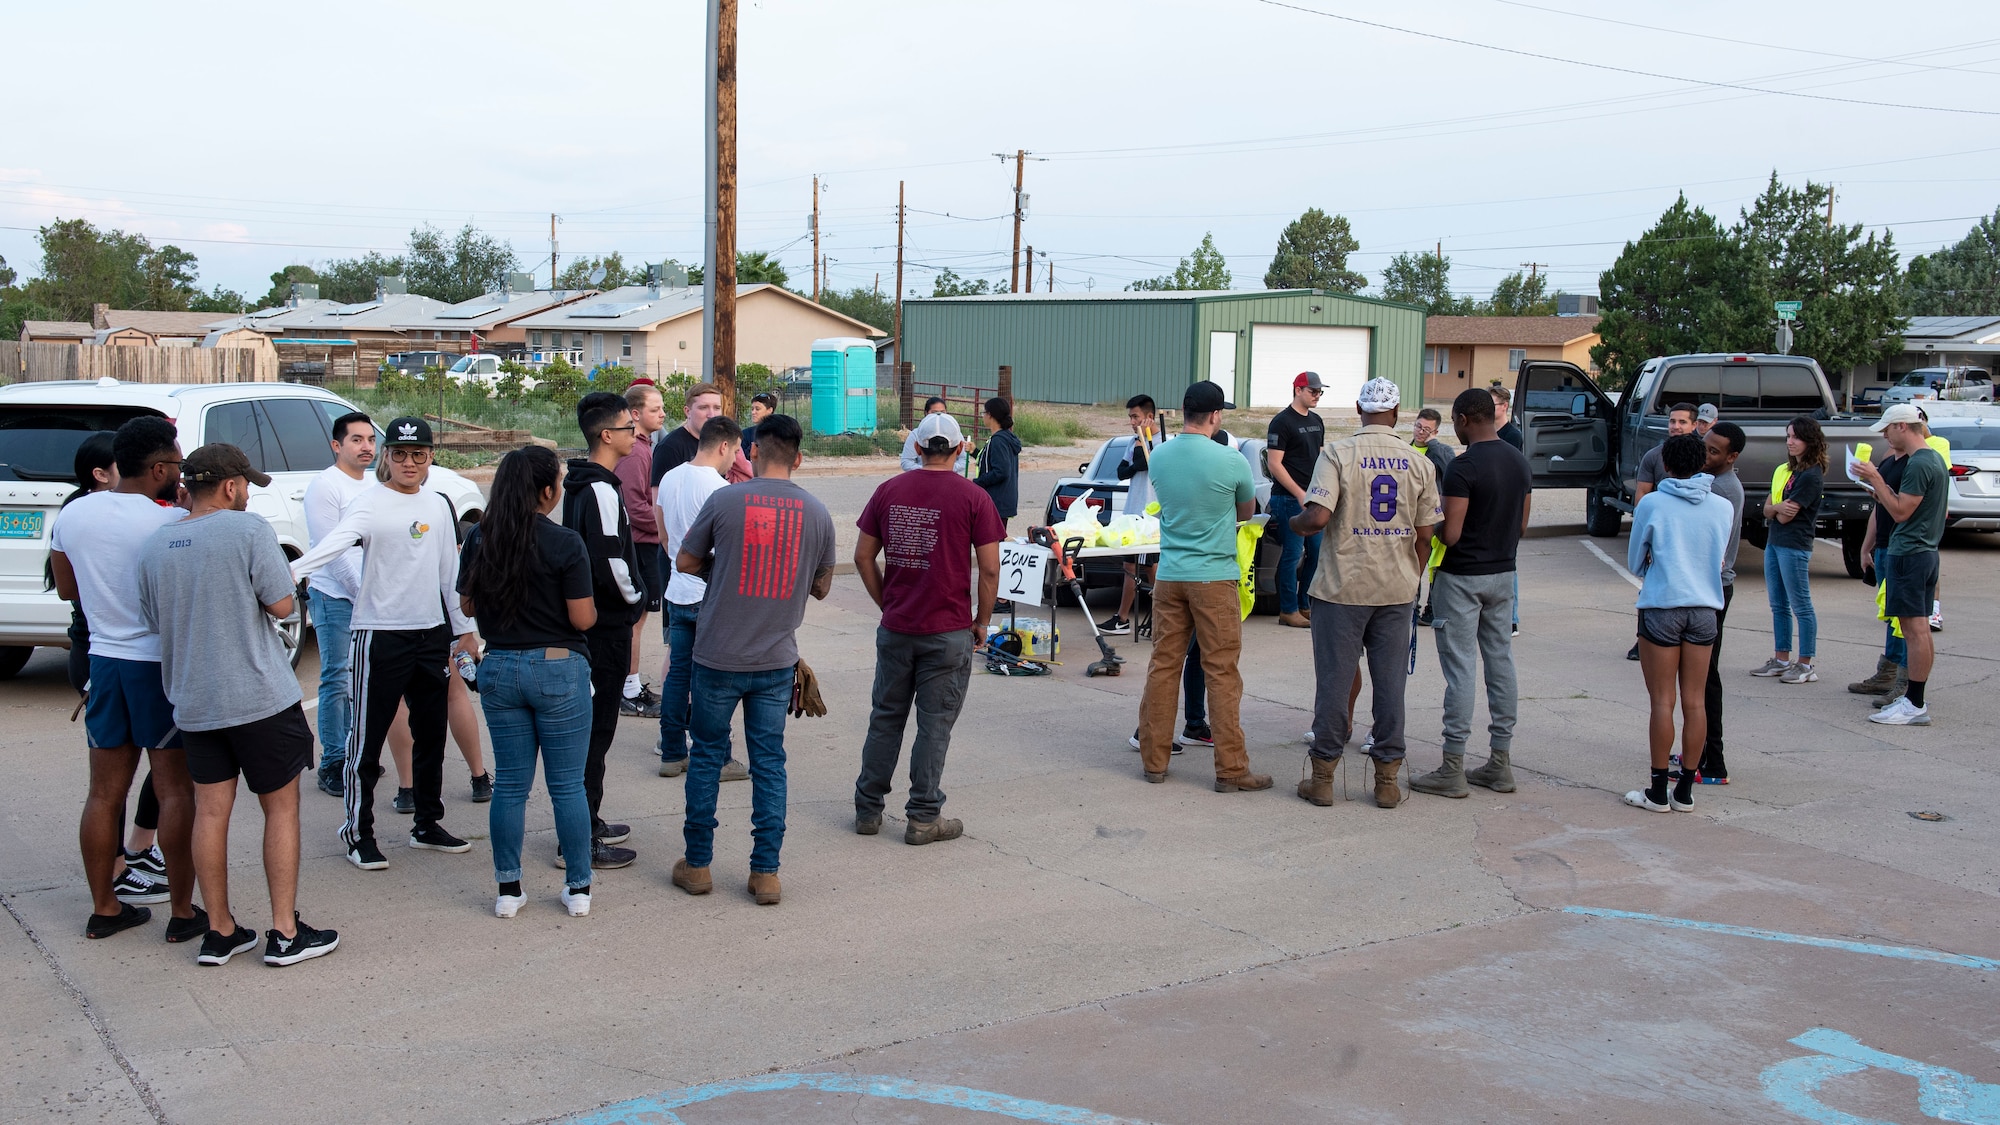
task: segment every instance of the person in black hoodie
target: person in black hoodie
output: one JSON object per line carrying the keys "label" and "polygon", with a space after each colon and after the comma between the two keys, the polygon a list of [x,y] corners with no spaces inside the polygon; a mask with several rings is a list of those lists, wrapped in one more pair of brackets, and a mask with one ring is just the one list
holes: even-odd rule
{"label": "person in black hoodie", "polygon": [[622,686],[629,668],[633,624],[637,621],[645,600],[637,551],[620,494],[616,466],[635,444],[636,427],[623,397],[603,391],[585,395],[577,405],[578,422],[590,456],[568,461],[561,523],[582,537],[590,558],[597,623],[584,634],[589,646],[593,694],[591,734],[584,779],[592,823],[592,870],[606,870],[629,865],[637,856],[631,849],[613,846],[630,837],[629,825],[606,822],[600,815],[607,753],[617,727]]}
{"label": "person in black hoodie", "polygon": [[1013,413],[1011,405],[1005,398],[993,397],[984,403],[984,419],[991,435],[980,457],[980,474],[973,482],[986,491],[994,503],[1003,525],[1017,514],[1019,461],[1023,443],[1012,431]]}

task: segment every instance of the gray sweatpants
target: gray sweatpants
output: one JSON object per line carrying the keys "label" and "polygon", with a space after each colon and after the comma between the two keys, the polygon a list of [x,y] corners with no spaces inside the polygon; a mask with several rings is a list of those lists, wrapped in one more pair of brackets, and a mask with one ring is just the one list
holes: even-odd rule
{"label": "gray sweatpants", "polygon": [[1367,656],[1372,694],[1372,757],[1384,763],[1405,758],[1405,693],[1413,623],[1414,602],[1388,606],[1366,606],[1332,603],[1313,598],[1311,625],[1315,676],[1314,741],[1309,753],[1320,760],[1339,759],[1352,733],[1347,709],[1348,694],[1364,652]]}
{"label": "gray sweatpants", "polygon": [[873,690],[873,704],[854,796],[857,815],[880,815],[893,784],[910,711],[914,705],[917,730],[910,757],[910,784],[906,810],[909,819],[926,822],[937,818],[945,799],[940,784],[952,730],[963,704],[971,668],[972,641],[967,630],[931,635],[905,635],[878,626],[876,675]]}
{"label": "gray sweatpants", "polygon": [[1490,748],[1509,751],[1517,715],[1517,679],[1511,653],[1511,627],[1514,610],[1516,571],[1470,577],[1441,572],[1434,578],[1434,617],[1439,626],[1436,635],[1439,660],[1446,684],[1443,706],[1443,749],[1445,754],[1464,754],[1470,736],[1478,662],[1483,660],[1489,715]]}

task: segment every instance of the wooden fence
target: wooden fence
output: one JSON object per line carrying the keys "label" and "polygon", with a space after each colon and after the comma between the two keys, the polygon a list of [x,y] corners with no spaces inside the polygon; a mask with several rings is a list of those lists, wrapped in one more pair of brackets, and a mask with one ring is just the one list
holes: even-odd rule
{"label": "wooden fence", "polygon": [[246,382],[275,382],[279,380],[276,355],[246,348],[127,347],[0,341],[0,382],[30,382],[64,380],[94,380],[107,377],[130,383],[155,384]]}

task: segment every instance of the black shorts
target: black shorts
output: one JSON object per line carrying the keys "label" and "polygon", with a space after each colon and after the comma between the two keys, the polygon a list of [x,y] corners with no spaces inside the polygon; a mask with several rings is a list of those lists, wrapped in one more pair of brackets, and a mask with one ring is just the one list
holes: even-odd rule
{"label": "black shorts", "polygon": [[1666,608],[1643,608],[1638,611],[1638,637],[1660,647],[1676,648],[1682,645],[1713,646],[1719,635],[1716,610],[1708,607],[1670,607]]}
{"label": "black shorts", "polygon": [[640,580],[645,588],[644,610],[649,613],[661,612],[666,580],[664,549],[660,545],[647,543],[636,544],[640,565]]}
{"label": "black shorts", "polygon": [[1884,598],[1884,613],[1891,618],[1929,617],[1936,594],[1939,572],[1939,553],[1935,550],[1902,555],[1886,554],[1878,578],[1886,587]]}
{"label": "black shorts", "polygon": [[302,704],[297,703],[271,716],[238,726],[207,731],[182,731],[188,772],[196,784],[232,783],[240,774],[255,794],[268,794],[284,787],[312,765],[313,734],[305,719]]}

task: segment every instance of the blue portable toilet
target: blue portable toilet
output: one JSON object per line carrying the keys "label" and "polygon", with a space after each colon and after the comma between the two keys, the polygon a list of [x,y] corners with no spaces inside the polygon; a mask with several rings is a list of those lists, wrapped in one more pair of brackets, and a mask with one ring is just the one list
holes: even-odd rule
{"label": "blue portable toilet", "polygon": [[876,395],[876,352],[872,341],[855,336],[816,339],[811,346],[812,368],[811,390],[812,430],[820,433],[873,432],[878,426]]}

